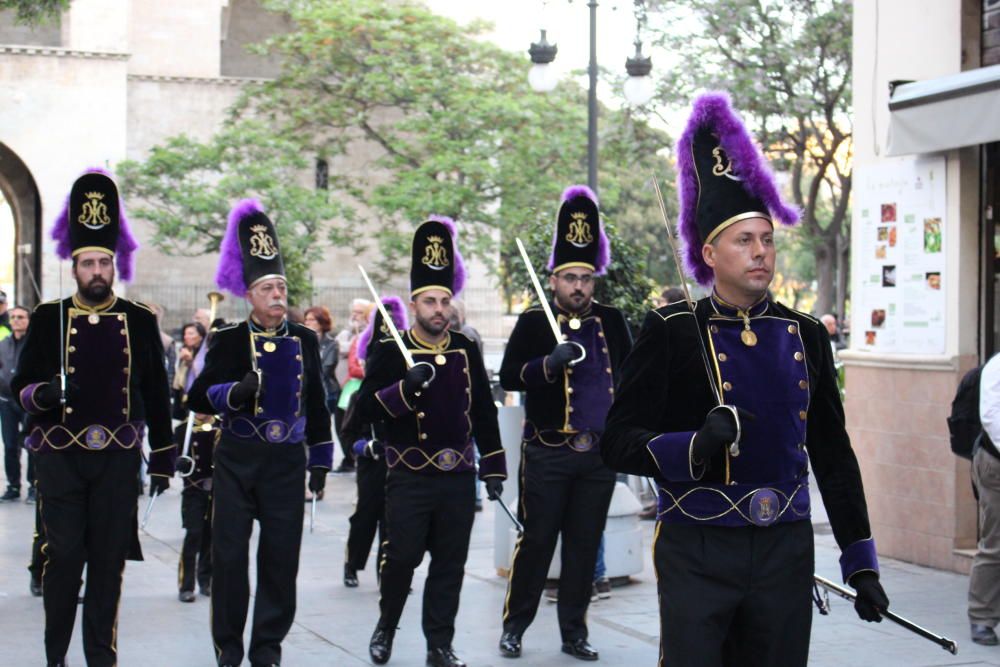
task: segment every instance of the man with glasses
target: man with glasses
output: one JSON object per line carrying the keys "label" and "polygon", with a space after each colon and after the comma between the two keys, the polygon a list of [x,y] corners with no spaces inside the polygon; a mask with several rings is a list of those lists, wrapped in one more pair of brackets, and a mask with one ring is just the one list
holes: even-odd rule
{"label": "man with glasses", "polygon": [[562,535],[561,570],[558,598],[558,613],[563,652],[582,660],[598,660],[598,654],[587,642],[586,612],[590,601],[596,559],[615,482],[615,473],[602,464],[597,444],[614,397],[618,370],[631,346],[631,334],[621,311],[594,301],[595,277],[604,274],[610,261],[610,245],[601,225],[596,195],[586,186],[572,186],[563,192],[548,269],[553,273],[548,281],[554,297],[551,304],[563,336],[556,342],[542,307],[536,305],[521,314],[508,342],[499,377],[504,390],[525,392],[525,419],[522,443],[520,498],[518,512],[525,529],[514,550],[503,614],[503,633],[499,644],[500,654],[513,659],[521,655],[521,637],[535,616],[558,535]]}

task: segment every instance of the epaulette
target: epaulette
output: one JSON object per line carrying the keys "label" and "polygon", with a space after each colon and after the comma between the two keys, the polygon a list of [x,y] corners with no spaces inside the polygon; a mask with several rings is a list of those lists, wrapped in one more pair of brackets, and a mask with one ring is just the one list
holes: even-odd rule
{"label": "epaulette", "polygon": [[57,298],[37,304],[34,308],[32,312],[36,312],[42,307],[61,303],[63,299],[61,298]]}
{"label": "epaulette", "polygon": [[239,326],[242,323],[238,322],[233,323],[226,323],[225,325],[215,328],[214,331],[216,333],[229,330]]}
{"label": "epaulette", "polygon": [[142,302],[135,300],[129,300],[134,304],[148,311],[156,317],[156,313],[154,309],[148,305]]}

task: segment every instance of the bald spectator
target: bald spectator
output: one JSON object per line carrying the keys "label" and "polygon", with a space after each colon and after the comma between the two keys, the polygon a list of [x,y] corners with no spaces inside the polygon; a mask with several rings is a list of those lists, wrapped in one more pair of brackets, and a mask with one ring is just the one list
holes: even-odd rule
{"label": "bald spectator", "polygon": [[826,313],[820,317],[820,321],[824,324],[830,337],[831,343],[835,352],[846,348],[848,344],[844,340],[841,334],[837,317],[831,313]]}

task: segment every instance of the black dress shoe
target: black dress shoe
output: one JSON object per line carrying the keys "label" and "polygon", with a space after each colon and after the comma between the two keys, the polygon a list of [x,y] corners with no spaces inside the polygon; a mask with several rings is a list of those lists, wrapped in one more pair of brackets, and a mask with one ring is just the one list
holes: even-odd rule
{"label": "black dress shoe", "polygon": [[199,586],[199,591],[200,595],[207,597],[211,597],[211,585],[209,584]]}
{"label": "black dress shoe", "polygon": [[452,648],[450,647],[438,648],[429,650],[427,654],[427,667],[466,667],[466,663],[460,660],[455,654]]}
{"label": "black dress shoe", "polygon": [[33,596],[38,597],[42,596],[42,589],[41,580],[32,575],[30,579],[29,588],[30,591]]}
{"label": "black dress shoe", "polygon": [[64,659],[54,662],[48,662],[46,667],[67,667],[68,663]]}
{"label": "black dress shoe", "polygon": [[194,591],[180,591],[178,595],[178,599],[182,602],[189,603],[194,602],[196,598]]}
{"label": "black dress shoe", "polygon": [[345,587],[354,588],[359,586],[356,569],[345,563],[344,568],[344,583]]}
{"label": "black dress shoe", "polygon": [[581,660],[590,661],[595,661],[599,659],[599,653],[590,646],[586,639],[581,638],[572,641],[564,642],[562,646],[562,652]]}
{"label": "black dress shoe", "polygon": [[998,638],[993,628],[989,626],[972,623],[970,627],[971,631],[971,638],[974,643],[987,646],[994,646],[998,645]]}
{"label": "black dress shoe", "polygon": [[521,637],[511,632],[504,632],[499,642],[499,648],[501,656],[508,658],[517,658],[521,656]]}
{"label": "black dress shoe", "polygon": [[375,664],[384,664],[388,662],[391,656],[392,650],[392,645],[395,631],[391,629],[376,627],[369,644],[369,653],[372,660]]}

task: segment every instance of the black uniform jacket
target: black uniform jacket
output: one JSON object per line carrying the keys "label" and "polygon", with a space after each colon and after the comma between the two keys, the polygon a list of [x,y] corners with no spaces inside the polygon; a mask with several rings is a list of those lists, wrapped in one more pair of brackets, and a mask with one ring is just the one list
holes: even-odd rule
{"label": "black uniform jacket", "polygon": [[[168,384],[161,336],[154,313],[143,304],[117,297],[93,312],[74,303],[74,296],[41,304],[33,312],[12,389],[30,415],[28,444],[42,451],[79,445],[87,449],[129,449],[137,436],[141,446],[140,425],[144,423],[151,449],[149,467],[151,474],[172,475],[176,451],[172,438]],[[65,353],[68,384],[67,407],[41,411],[31,402],[34,387],[52,380],[60,371],[59,349]],[[63,312],[63,333],[59,330],[61,308]]]}
{"label": "black uniform jacket", "polygon": [[[270,383],[272,392],[279,385],[297,386],[301,383],[300,405],[304,406],[305,420],[304,439],[309,448],[309,467],[331,468],[332,454],[331,422],[325,399],[325,390],[322,382],[318,341],[314,331],[289,321],[287,336],[297,338],[301,346],[301,378],[273,378]],[[192,385],[188,393],[188,407],[199,413],[215,414],[219,411],[209,398],[209,391],[213,386],[239,382],[253,369],[250,354],[250,330],[247,320],[215,331],[210,341],[204,368]],[[235,417],[248,421],[256,417],[243,410],[223,415],[222,427],[225,434]],[[262,414],[262,418],[280,420],[292,423],[298,418],[292,414]],[[263,396],[269,391],[269,369],[264,368]],[[287,374],[298,374],[298,363],[287,365]],[[263,346],[267,338],[257,335],[256,342],[259,349]],[[278,374],[286,369],[274,369]],[[283,433],[294,432],[290,427]]]}
{"label": "black uniform jacket", "polygon": [[[620,472],[656,478],[664,488],[670,486],[647,446],[657,436],[698,431],[711,408],[715,405],[693,317],[683,300],[648,313],[633,350],[624,363],[619,391],[608,417],[600,445],[605,464]],[[803,445],[817,480],[835,537],[842,550],[869,539],[871,535],[859,467],[847,434],[828,333],[819,321],[774,302],[767,302],[761,315],[772,322],[781,321],[777,330],[800,336],[808,380],[795,385],[808,393],[808,408],[795,417],[805,420],[805,443],[776,443],[783,455],[800,455]],[[697,321],[706,345],[727,326],[743,329],[740,319],[719,320],[720,314],[709,297],[696,302]],[[726,488],[728,470],[726,449],[715,456],[695,484]],[[764,375],[753,382],[770,383],[767,366],[752,371]],[[773,363],[802,364],[801,356],[777,359]],[[757,345],[763,347],[770,343],[764,338]],[[783,387],[774,386],[772,392],[784,391]],[[710,316],[715,325],[710,332]]]}
{"label": "black uniform jacket", "polygon": [[[501,385],[506,391],[525,391],[525,419],[538,431],[552,431],[574,432],[587,429],[587,422],[592,421],[598,434],[602,429],[606,407],[601,410],[605,396],[612,399],[621,376],[622,365],[632,345],[632,336],[623,314],[616,308],[594,302],[588,311],[579,315],[582,326],[576,332],[568,326],[570,316],[552,303],[552,309],[564,334],[572,340],[579,340],[587,350],[588,357],[576,368],[564,370],[561,378],[546,378],[541,366],[544,358],[556,345],[555,337],[541,306],[531,307],[520,315],[508,341],[500,371]],[[587,390],[596,388],[598,378],[610,386],[598,388],[602,395]],[[581,398],[587,404],[575,406],[572,415],[566,409]],[[591,364],[598,377],[587,378],[586,370]],[[550,381],[534,382],[533,377]]]}

